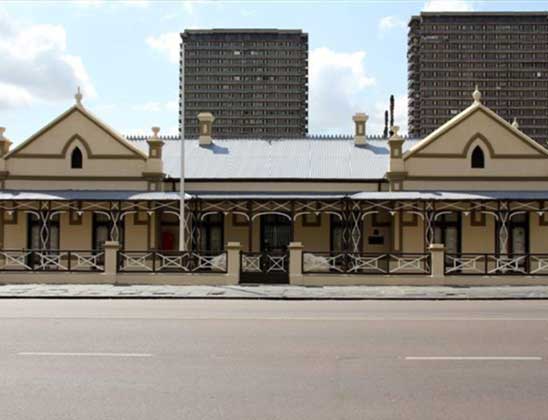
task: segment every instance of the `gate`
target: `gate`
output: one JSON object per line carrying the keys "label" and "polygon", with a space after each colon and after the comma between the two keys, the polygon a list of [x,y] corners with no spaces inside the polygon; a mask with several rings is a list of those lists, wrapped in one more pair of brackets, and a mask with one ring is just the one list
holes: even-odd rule
{"label": "gate", "polygon": [[272,251],[268,252],[241,252],[240,275],[240,283],[284,284],[289,284],[289,276],[288,272],[289,266],[289,255],[287,251],[283,251],[275,252]]}

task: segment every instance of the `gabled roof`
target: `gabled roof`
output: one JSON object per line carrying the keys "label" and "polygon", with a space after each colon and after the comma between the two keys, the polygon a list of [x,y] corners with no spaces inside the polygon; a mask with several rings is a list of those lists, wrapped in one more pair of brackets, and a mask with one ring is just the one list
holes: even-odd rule
{"label": "gabled roof", "polygon": [[[389,165],[389,147],[386,139],[367,139],[367,145],[357,147],[352,136],[338,138],[328,137],[323,138],[311,137],[296,139],[214,139],[211,146],[200,146],[198,140],[185,138],[185,177],[192,179],[217,180],[226,179],[253,180],[258,179],[266,181],[271,180],[350,180],[354,181],[383,180]],[[164,170],[169,178],[180,178],[180,139],[166,139],[163,151]],[[146,138],[132,140],[135,145],[143,150],[147,147]],[[405,140],[404,150],[416,144],[417,140]]]}
{"label": "gabled roof", "polygon": [[406,160],[433,142],[441,136],[466,119],[477,112],[482,112],[497,122],[505,128],[513,133],[516,137],[542,154],[548,157],[548,150],[539,144],[531,138],[487,107],[479,101],[475,101],[474,103],[457,115],[449,120],[427,136],[421,141],[417,143],[403,155],[403,159]]}
{"label": "gabled roof", "polygon": [[137,155],[141,158],[145,160],[147,159],[147,153],[134,146],[134,145],[118,132],[94,115],[80,104],[75,104],[30,137],[21,143],[8,153],[5,157],[7,159],[22,150],[43,134],[62,121],[73,113],[78,112],[108,134],[115,140],[131,152]]}

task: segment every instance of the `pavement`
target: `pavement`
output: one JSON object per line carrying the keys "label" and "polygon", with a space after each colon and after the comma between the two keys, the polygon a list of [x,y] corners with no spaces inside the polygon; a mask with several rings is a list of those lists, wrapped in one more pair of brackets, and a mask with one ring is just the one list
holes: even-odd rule
{"label": "pavement", "polygon": [[234,420],[400,420],[486,420],[547,419],[548,409],[548,301],[310,301],[39,299],[8,299],[0,303],[0,419],[19,420],[151,420],[209,419]]}
{"label": "pavement", "polygon": [[453,287],[441,286],[437,287],[417,286],[334,286],[312,287],[281,285],[202,286],[134,285],[127,286],[113,285],[77,285],[67,284],[57,285],[35,284],[16,284],[12,285],[0,285],[0,298],[56,298],[151,299],[155,298],[174,299],[256,299],[279,300],[446,300],[491,300],[522,299],[548,299],[548,286],[503,286]]}

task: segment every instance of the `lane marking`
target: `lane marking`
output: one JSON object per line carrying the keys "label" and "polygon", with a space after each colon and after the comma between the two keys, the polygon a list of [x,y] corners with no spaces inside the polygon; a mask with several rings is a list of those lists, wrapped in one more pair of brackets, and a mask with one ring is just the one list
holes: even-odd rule
{"label": "lane marking", "polygon": [[152,357],[153,355],[149,353],[117,353],[95,352],[20,352],[16,355],[23,356],[54,356],[85,357]]}
{"label": "lane marking", "polygon": [[405,360],[465,360],[490,360],[497,361],[501,360],[512,361],[542,361],[544,358],[537,356],[406,356]]}

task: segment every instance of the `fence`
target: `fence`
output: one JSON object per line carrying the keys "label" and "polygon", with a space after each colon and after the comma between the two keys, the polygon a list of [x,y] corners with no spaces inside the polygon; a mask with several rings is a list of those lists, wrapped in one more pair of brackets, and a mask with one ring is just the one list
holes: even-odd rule
{"label": "fence", "polygon": [[548,254],[500,254],[478,253],[463,253],[461,254],[445,254],[445,258],[444,271],[445,275],[548,275]]}
{"label": "fence", "polygon": [[188,273],[192,272],[201,273],[206,272],[227,273],[227,251],[215,252],[168,251],[118,251],[117,256],[117,271],[122,273],[133,272],[149,272],[153,273],[172,272]]}
{"label": "fence", "polygon": [[50,271],[73,272],[104,272],[104,260],[105,256],[104,251],[84,250],[49,250],[22,249],[18,250],[0,250],[0,271]]}
{"label": "fence", "polygon": [[377,275],[391,275],[404,274],[408,275],[421,274],[431,274],[431,258],[430,253],[362,253],[330,252],[303,252],[303,273],[317,274],[334,273],[348,274]]}

